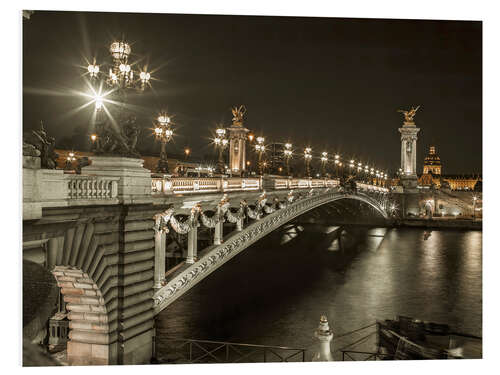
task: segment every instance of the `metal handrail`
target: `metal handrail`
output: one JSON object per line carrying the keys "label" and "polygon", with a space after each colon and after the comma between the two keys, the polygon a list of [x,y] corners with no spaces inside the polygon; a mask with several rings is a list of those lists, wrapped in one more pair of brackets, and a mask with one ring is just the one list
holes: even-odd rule
{"label": "metal handrail", "polygon": [[[187,350],[187,353],[176,353],[182,356],[183,360],[188,363],[197,363],[210,362],[225,363],[264,362],[287,362],[291,360],[295,357],[300,356],[299,361],[305,362],[305,348],[297,348],[281,346],[273,346],[254,344],[215,341],[165,337],[161,338],[156,337],[159,344],[169,342],[180,342],[181,344],[173,349],[178,350]],[[256,360],[252,357],[257,355],[263,360]],[[197,355],[193,349],[198,349],[202,352]],[[279,350],[288,352],[279,354]],[[245,349],[250,349],[250,351],[245,351]],[[233,357],[231,354],[237,354]]]}

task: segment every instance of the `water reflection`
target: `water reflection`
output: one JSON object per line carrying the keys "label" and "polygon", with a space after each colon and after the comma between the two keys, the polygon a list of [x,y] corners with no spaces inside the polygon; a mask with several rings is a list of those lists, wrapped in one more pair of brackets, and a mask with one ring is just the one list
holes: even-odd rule
{"label": "water reflection", "polygon": [[[334,232],[319,234],[289,226],[284,233],[277,233],[256,243],[213,273],[161,313],[158,318],[157,334],[191,338],[239,342],[268,345],[281,345],[313,348],[316,342],[313,336],[320,315],[327,314],[333,332],[346,332],[368,324],[378,319],[390,319],[400,314],[426,320],[450,324],[456,331],[482,336],[482,232],[434,231],[426,238],[425,231],[418,229],[377,229],[366,231],[346,229],[344,251],[329,251],[334,241],[328,237]],[[374,339],[365,343],[363,349],[368,350],[374,345]],[[334,346],[338,347],[343,343],[340,339]]]}

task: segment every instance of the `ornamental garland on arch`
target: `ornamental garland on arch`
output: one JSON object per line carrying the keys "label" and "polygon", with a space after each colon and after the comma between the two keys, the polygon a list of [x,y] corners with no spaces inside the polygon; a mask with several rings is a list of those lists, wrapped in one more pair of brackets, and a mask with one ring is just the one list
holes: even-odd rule
{"label": "ornamental garland on arch", "polygon": [[246,216],[257,221],[262,217],[263,213],[270,214],[280,209],[287,208],[292,202],[314,194],[316,190],[312,189],[307,193],[298,193],[296,197],[292,189],[288,194],[286,200],[282,202],[275,198],[273,204],[267,204],[267,195],[265,191],[259,196],[255,206],[250,206],[244,199],[240,203],[240,208],[236,211],[231,210],[229,200],[226,193],[217,205],[216,210],[212,216],[208,216],[201,208],[200,204],[196,204],[191,210],[190,214],[185,220],[181,220],[175,217],[173,206],[161,213],[154,216],[155,221],[154,230],[169,233],[169,226],[177,233],[182,234],[186,234],[199,224],[199,220],[206,228],[214,228],[218,223],[227,221],[234,224]]}

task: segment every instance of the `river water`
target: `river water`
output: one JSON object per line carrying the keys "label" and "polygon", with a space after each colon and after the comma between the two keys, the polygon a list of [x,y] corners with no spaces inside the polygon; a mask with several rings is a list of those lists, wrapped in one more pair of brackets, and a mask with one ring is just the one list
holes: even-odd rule
{"label": "river water", "polygon": [[[456,331],[482,336],[482,231],[427,230],[409,228],[378,228],[362,231],[348,228],[344,242],[344,250],[340,252],[338,243],[318,232],[306,229],[291,235],[277,232],[261,240],[245,250],[202,281],[161,313],[157,319],[157,335],[160,340],[164,336],[307,348],[308,360],[317,347],[317,340],[313,337],[321,315],[326,315],[335,334],[339,335],[382,319],[391,319],[399,315],[448,324]],[[333,347],[337,349],[371,332],[367,330],[335,341]],[[356,350],[372,350],[375,343],[375,336],[371,336]],[[158,348],[157,356],[161,358],[164,353]]]}

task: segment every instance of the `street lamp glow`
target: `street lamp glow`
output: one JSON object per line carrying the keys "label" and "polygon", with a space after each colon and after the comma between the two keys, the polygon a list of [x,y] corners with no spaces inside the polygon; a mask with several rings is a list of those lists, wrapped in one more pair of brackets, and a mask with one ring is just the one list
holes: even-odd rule
{"label": "street lamp glow", "polygon": [[94,64],[92,64],[88,65],[88,68],[87,68],[91,78],[93,78],[97,76],[99,72],[99,66]]}
{"label": "street lamp glow", "polygon": [[149,72],[142,71],[141,73],[140,71],[139,77],[142,82],[143,83],[147,83],[150,79],[151,76]]}
{"label": "street lamp glow", "polygon": [[165,125],[169,123],[170,123],[170,118],[167,116],[163,114],[161,115],[159,115],[157,119],[158,121],[161,125]]}
{"label": "street lamp glow", "polygon": [[95,134],[91,134],[90,138],[92,142],[95,142],[97,138],[97,135]]}
{"label": "street lamp glow", "polygon": [[216,128],[216,134],[220,137],[224,136],[226,134],[226,130],[222,128],[218,128],[217,130]]}
{"label": "street lamp glow", "polygon": [[340,156],[337,154],[335,155],[335,159],[339,159]]}
{"label": "street lamp glow", "polygon": [[102,96],[98,95],[96,95],[94,99],[95,104],[95,108],[96,110],[100,110],[102,108],[103,104],[103,100]]}
{"label": "street lamp glow", "polygon": [[286,143],[285,146],[286,149],[289,150],[292,148],[292,144],[290,143]]}
{"label": "street lamp glow", "polygon": [[264,143],[265,139],[264,137],[257,137],[257,139],[256,139],[259,144],[260,144]]}

